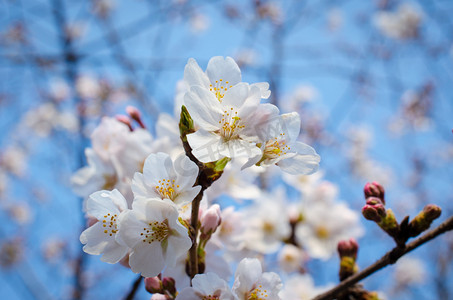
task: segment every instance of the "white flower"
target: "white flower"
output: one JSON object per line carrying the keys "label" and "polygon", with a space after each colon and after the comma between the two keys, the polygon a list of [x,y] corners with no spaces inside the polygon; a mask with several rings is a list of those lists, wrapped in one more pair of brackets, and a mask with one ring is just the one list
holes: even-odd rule
{"label": "white flower", "polygon": [[178,211],[176,207],[170,200],[151,199],[144,203],[139,203],[139,205],[134,201],[132,210],[124,212],[119,220],[119,240],[132,249],[129,258],[129,264],[133,272],[142,274],[142,276],[149,277],[157,276],[166,267],[174,267],[179,257],[186,254],[192,244],[186,228],[178,222]]}
{"label": "white flower", "polygon": [[86,245],[82,248],[87,254],[98,255],[102,254],[101,260],[110,263],[116,263],[127,254],[128,250],[127,246],[119,244],[116,240],[118,229],[118,219],[121,212],[127,208],[127,202],[118,190],[111,191],[100,191],[95,193],[90,196],[86,203],[87,209],[87,214],[99,221],[84,231],[83,231],[80,237],[81,243]]}
{"label": "white flower", "polygon": [[298,275],[293,277],[286,281],[283,289],[280,294],[282,299],[301,300],[308,300],[312,299],[323,292],[329,288],[329,286],[321,287],[315,287],[314,282],[311,276],[307,274],[302,275]]}
{"label": "white flower", "polygon": [[376,16],[374,20],[376,27],[385,35],[391,38],[402,40],[405,40],[418,37],[419,32],[419,28],[423,17],[421,12],[419,8],[409,3],[405,3],[401,4],[395,12],[379,12]]}
{"label": "white flower", "polygon": [[263,195],[251,206],[245,211],[246,227],[243,238],[247,248],[262,253],[270,253],[275,252],[280,248],[282,241],[289,237],[291,231],[285,207],[287,206],[278,199],[284,199],[283,190],[278,190],[276,194],[270,195]]}
{"label": "white flower", "polygon": [[307,204],[302,213],[303,217],[303,221],[299,223],[296,228],[296,237],[298,244],[303,246],[307,251],[311,258],[328,259],[336,252],[337,244],[340,240],[347,239],[352,237],[357,238],[363,234],[363,230],[359,222],[360,219],[358,213],[352,210],[343,203],[312,202]]}
{"label": "white flower", "polygon": [[271,118],[260,128],[259,135],[261,142],[261,147],[263,151],[262,155],[251,158],[242,168],[246,168],[255,164],[261,166],[268,166],[274,164],[278,166],[284,171],[290,174],[311,174],[317,171],[320,161],[320,157],[312,147],[303,143],[296,141],[300,131],[300,116],[295,112]]}
{"label": "white flower", "polygon": [[156,154],[150,154],[145,161],[143,169],[143,173],[136,173],[132,182],[132,188],[136,201],[146,200],[151,198],[170,199],[180,207],[190,203],[200,191],[201,186],[193,186],[197,178],[199,169],[197,165],[184,155],[180,156],[173,162],[169,155],[165,153],[158,153]]}
{"label": "white flower", "polygon": [[212,300],[216,299],[221,300],[233,300],[234,297],[225,281],[219,277],[214,273],[209,273],[205,274],[199,274],[194,277],[192,281],[192,287],[187,287],[180,292],[176,299],[177,300],[194,300],[198,299],[203,300]]}
{"label": "white flower", "polygon": [[[303,266],[304,261],[306,260],[307,256],[300,248],[295,246],[291,244],[285,244],[280,251],[278,255],[278,260],[280,268],[284,271],[289,273],[301,270]],[[284,298],[287,299],[289,298]]]}
{"label": "white flower", "polygon": [[[226,92],[241,81],[241,71],[233,58],[229,57],[224,58],[220,56],[210,58],[206,71],[204,73],[193,58],[189,59],[184,71],[184,81],[188,89],[193,86],[200,86],[210,91],[215,95],[219,102],[221,102]],[[267,99],[270,95],[269,84],[265,82],[251,84],[259,88],[261,97]]]}
{"label": "white flower", "polygon": [[193,155],[202,162],[212,162],[224,157],[232,158],[241,156],[254,157],[261,154],[261,150],[256,145],[253,141],[256,134],[256,127],[262,119],[268,117],[269,105],[260,105],[260,92],[258,88],[240,82],[229,90],[219,102],[213,93],[199,86],[193,86],[189,92],[185,96],[185,102],[188,110],[192,118],[201,128],[194,133],[187,135],[188,142],[192,149]]}
{"label": "white flower", "polygon": [[263,273],[261,265],[258,259],[244,258],[238,265],[235,275],[235,280],[233,286],[233,291],[239,300],[258,299],[281,299],[278,295],[282,287],[282,284],[280,278],[276,273],[268,272]]}
{"label": "white flower", "polygon": [[423,283],[427,276],[426,272],[426,268],[424,264],[420,259],[408,257],[404,257],[399,259],[396,265],[395,271],[394,275],[397,283],[400,285],[411,285],[419,283]]}

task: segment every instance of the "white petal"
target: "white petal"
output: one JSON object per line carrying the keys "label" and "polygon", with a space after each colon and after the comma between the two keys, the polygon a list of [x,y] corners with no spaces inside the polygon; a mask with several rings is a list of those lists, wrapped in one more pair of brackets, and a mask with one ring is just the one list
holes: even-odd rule
{"label": "white petal", "polygon": [[283,133],[287,134],[290,142],[295,141],[299,135],[300,129],[300,117],[298,113],[296,112],[291,112],[293,113],[289,113],[281,115]]}
{"label": "white petal", "polygon": [[188,142],[192,149],[192,154],[200,161],[204,163],[215,161],[221,158],[219,150],[226,147],[221,140],[221,137],[218,135],[201,129],[196,132],[192,134],[187,135]]}
{"label": "white petal", "polygon": [[192,187],[194,184],[197,178],[199,170],[198,166],[185,155],[179,155],[175,160],[173,164],[175,172],[177,176],[176,184],[180,186],[180,188]]}
{"label": "white petal", "polygon": [[239,157],[254,157],[262,155],[262,152],[260,148],[255,145],[257,144],[240,139],[235,139],[228,142],[227,141],[227,146],[222,149],[220,149],[220,155],[232,158]]}
{"label": "white petal", "polygon": [[233,286],[233,291],[237,294],[243,294],[250,291],[256,281],[260,278],[262,273],[262,269],[261,264],[258,259],[252,258],[254,259],[247,258],[243,258],[239,264],[236,270],[235,276],[235,280]]}
{"label": "white petal", "polygon": [[101,258],[101,262],[102,261],[113,264],[118,262],[128,253],[129,247],[121,245],[115,242],[116,243],[109,243],[105,249],[104,248],[103,254]]}
{"label": "white petal", "polygon": [[118,233],[119,237],[125,244],[131,248],[134,248],[142,239],[139,233],[143,232],[143,228],[145,228],[147,224],[138,218],[143,217],[139,212],[132,210],[123,212],[118,219]]}
{"label": "white petal", "polygon": [[260,88],[261,98],[266,99],[268,99],[271,94],[271,91],[269,89],[269,83],[265,82],[261,82],[252,84],[250,85],[253,86]]}
{"label": "white petal", "polygon": [[221,79],[225,82],[228,81],[230,85],[235,85],[241,81],[241,72],[238,66],[234,60],[230,57],[224,58],[220,56],[215,57],[211,58],[208,64],[206,71],[207,75],[212,83],[216,83],[214,82]]}
{"label": "white petal", "polygon": [[224,95],[224,96],[222,100],[222,105],[228,107],[232,106],[230,107],[238,108],[242,106],[247,98],[249,93],[249,88],[248,84],[244,83],[238,83],[238,84],[229,89]]}
{"label": "white petal", "polygon": [[319,167],[320,157],[313,148],[306,144],[299,142],[294,143],[290,149],[296,151],[297,155],[281,160],[276,164],[284,171],[290,174],[307,174],[305,175],[311,174],[317,171]]}
{"label": "white petal", "polygon": [[103,216],[109,213],[115,214],[119,214],[120,212],[117,206],[113,203],[112,197],[121,197],[124,199],[117,199],[114,201],[120,202],[123,208],[125,204],[127,209],[127,203],[124,202],[126,201],[118,191],[112,194],[110,191],[102,190],[91,194],[86,203],[87,213],[92,216],[99,220],[103,218]]}
{"label": "white petal", "polygon": [[197,85],[205,87],[209,87],[209,80],[207,76],[202,70],[197,63],[194,58],[190,58],[187,63],[184,70],[184,79],[187,83],[190,86]]}
{"label": "white petal", "polygon": [[222,108],[218,100],[213,93],[206,89],[198,86],[193,86],[190,91],[186,93],[184,99],[187,109],[195,123],[205,130],[214,131],[219,129],[219,122],[223,113]]}
{"label": "white petal", "polygon": [[137,273],[141,273],[145,277],[153,277],[158,275],[163,269],[165,265],[164,262],[161,245],[160,243],[154,242],[150,244],[142,242],[138,245],[134,249],[129,258],[129,264],[133,272]]}

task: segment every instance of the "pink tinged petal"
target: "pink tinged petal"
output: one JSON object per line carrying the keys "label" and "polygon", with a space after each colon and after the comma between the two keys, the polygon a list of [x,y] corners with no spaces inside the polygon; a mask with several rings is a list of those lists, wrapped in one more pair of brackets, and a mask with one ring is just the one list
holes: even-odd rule
{"label": "pink tinged petal", "polygon": [[193,86],[190,91],[185,94],[184,100],[187,108],[193,120],[202,128],[209,131],[214,131],[220,128],[219,122],[221,119],[223,112],[222,108],[219,101],[213,93],[206,89],[198,86]]}
{"label": "pink tinged petal", "polygon": [[269,83],[265,82],[261,82],[257,83],[251,84],[251,87],[257,87],[260,89],[261,97],[261,98],[266,99],[270,97],[271,93],[271,92],[269,89]]}
{"label": "pink tinged petal", "polygon": [[220,136],[214,133],[200,129],[196,132],[192,134],[187,135],[188,142],[192,149],[192,154],[200,161],[204,163],[215,161],[221,158],[219,150],[225,147],[222,141]]}
{"label": "pink tinged petal", "polygon": [[165,265],[163,256],[161,243],[154,242],[150,244],[142,242],[135,247],[130,255],[129,260],[129,264],[131,268],[134,273],[141,273],[145,277],[153,277],[158,275],[163,269]]}
{"label": "pink tinged petal", "polygon": [[262,158],[262,154],[258,154],[260,155],[255,155],[257,156],[252,157],[241,167],[241,171],[247,168],[251,167],[257,163],[258,163],[261,158]]}
{"label": "pink tinged petal", "polygon": [[199,274],[195,276],[192,282],[193,287],[204,295],[207,295],[212,294],[219,290],[226,290],[227,288],[227,283],[216,274],[211,272],[204,274]]}
{"label": "pink tinged petal", "polygon": [[320,157],[313,148],[301,142],[297,142],[291,145],[291,150],[296,152],[296,155],[282,160],[276,164],[284,171],[292,175],[301,174],[309,175],[317,171],[319,167]]}
{"label": "pink tinged petal", "polygon": [[88,214],[94,217],[99,220],[103,219],[103,216],[108,213],[115,214],[119,214],[120,212],[118,208],[114,203],[112,199],[114,197],[120,197],[124,199],[120,199],[114,200],[118,202],[124,207],[125,204],[127,208],[126,200],[122,196],[116,189],[116,193],[111,193],[110,191],[102,190],[104,191],[99,191],[92,194],[90,196],[87,200],[86,206]]}
{"label": "pink tinged petal", "polygon": [[242,106],[247,98],[249,93],[249,88],[248,84],[244,83],[238,83],[238,84],[229,89],[228,90],[224,95],[223,99],[222,100],[222,105],[228,109],[231,107],[236,108],[238,108]]}
{"label": "pink tinged petal", "polygon": [[190,58],[187,63],[184,70],[184,80],[188,85],[189,86],[197,85],[205,87],[208,87],[210,83],[208,78],[206,74],[204,73],[195,60],[196,59]]}
{"label": "pink tinged petal", "polygon": [[146,218],[146,222],[156,221],[161,222],[167,218],[169,221],[178,219],[178,212],[176,206],[171,201],[153,200],[149,200],[146,204],[144,213]]}
{"label": "pink tinged petal", "polygon": [[215,57],[211,58],[208,64],[206,71],[207,75],[213,85],[217,79],[218,82],[221,78],[225,83],[227,80],[229,85],[235,85],[241,81],[241,72],[238,66],[234,60],[230,57],[224,58],[220,56]]}
{"label": "pink tinged petal", "polygon": [[272,132],[272,126],[270,129],[271,122],[275,122],[279,117],[279,109],[274,105],[268,103],[264,104],[259,104],[254,113],[252,118],[250,118],[248,129],[243,131],[243,134],[249,135],[249,136],[253,135],[258,136],[261,142],[265,142],[269,139]]}

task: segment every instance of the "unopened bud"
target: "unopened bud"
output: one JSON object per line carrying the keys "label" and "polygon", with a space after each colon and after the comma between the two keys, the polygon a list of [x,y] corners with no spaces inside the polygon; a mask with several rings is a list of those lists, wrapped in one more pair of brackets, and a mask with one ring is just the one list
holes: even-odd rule
{"label": "unopened bud", "polygon": [[205,211],[204,212],[201,218],[201,233],[206,235],[211,234],[215,231],[220,224],[221,222],[221,214],[220,207],[218,204],[214,204]]}
{"label": "unopened bud", "polygon": [[345,256],[354,258],[354,261],[357,257],[357,255],[359,246],[357,242],[354,238],[350,238],[349,240],[343,240],[338,243],[337,249],[340,257],[345,257]]}
{"label": "unopened bud", "polygon": [[399,229],[399,225],[393,212],[391,209],[386,209],[386,214],[378,224],[382,229],[392,237],[396,238],[400,230]]}
{"label": "unopened bud", "polygon": [[139,124],[141,128],[146,128],[142,120],[141,113],[136,107],[132,106],[127,106],[126,108],[126,112],[128,113],[131,118]]}
{"label": "unopened bud", "polygon": [[163,284],[161,280],[156,276],[154,277],[149,277],[145,278],[144,283],[145,281],[145,288],[148,292],[153,294],[156,293],[162,293],[164,292],[163,288]]}
{"label": "unopened bud", "polygon": [[355,259],[351,257],[345,256],[341,258],[339,276],[341,281],[352,275],[358,271],[358,267],[355,262]]}
{"label": "unopened bud", "polygon": [[170,294],[175,295],[176,293],[175,279],[171,277],[164,277],[162,281],[163,285],[163,287],[164,291],[168,291]]}
{"label": "unopened bud", "polygon": [[369,205],[375,205],[377,204],[384,205],[384,204],[380,198],[374,197],[370,197],[366,198],[366,204]]}
{"label": "unopened bud", "polygon": [[168,295],[160,294],[153,294],[150,299],[151,300],[170,300],[175,299],[175,298]]}
{"label": "unopened bud", "polygon": [[128,126],[129,130],[132,131],[133,131],[133,129],[130,118],[124,115],[116,115],[115,117],[117,121],[118,121]]}
{"label": "unopened bud", "polygon": [[371,197],[375,197],[381,199],[382,203],[385,205],[385,198],[384,200],[385,191],[383,187],[383,186],[376,182],[371,182],[373,183],[367,183],[364,188],[365,199],[366,198]]}
{"label": "unopened bud", "polygon": [[411,221],[409,225],[411,229],[411,236],[416,236],[430,227],[431,223],[441,215],[441,209],[438,205],[430,204],[425,206],[421,212]]}
{"label": "unopened bud", "polygon": [[181,108],[180,120],[179,125],[180,135],[184,143],[185,142],[187,141],[186,136],[188,134],[195,132],[195,130],[193,120],[190,115],[186,107],[183,105]]}
{"label": "unopened bud", "polygon": [[364,217],[368,220],[374,221],[380,223],[385,216],[386,216],[386,212],[385,207],[381,204],[376,204],[372,205],[366,204],[362,209],[362,213]]}

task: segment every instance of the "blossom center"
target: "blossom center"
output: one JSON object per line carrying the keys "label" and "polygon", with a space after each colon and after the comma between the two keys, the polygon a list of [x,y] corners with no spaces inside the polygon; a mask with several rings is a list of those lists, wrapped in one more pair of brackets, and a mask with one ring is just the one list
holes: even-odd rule
{"label": "blossom center", "polygon": [[218,79],[220,80],[216,80],[214,84],[210,84],[210,91],[214,93],[216,97],[219,101],[221,103],[225,93],[228,89],[232,87],[233,86],[228,84],[230,83],[227,81],[223,81],[223,79]]}
{"label": "blossom center", "polygon": [[266,289],[263,289],[262,285],[259,285],[258,287],[253,290],[252,290],[247,299],[248,300],[268,300],[268,294]]}
{"label": "blossom center", "polygon": [[221,126],[220,130],[220,134],[224,139],[226,141],[230,140],[238,136],[238,131],[239,131],[245,127],[245,126],[240,124],[241,118],[237,116],[238,112],[232,107],[230,107],[230,109],[225,110],[219,123]]}
{"label": "blossom center", "polygon": [[156,221],[148,223],[148,227],[143,227],[143,231],[140,235],[142,236],[142,242],[150,244],[153,242],[162,242],[166,240],[171,234],[171,229],[168,224],[168,220],[166,218],[164,221],[160,222]]}
{"label": "blossom center", "polygon": [[104,229],[104,233],[107,235],[112,236],[117,233],[117,214],[112,214],[108,213],[106,216],[105,214],[102,221],[102,225]]}
{"label": "blossom center", "polygon": [[219,296],[211,295],[206,295],[208,296],[204,296],[200,299],[205,300],[215,300],[220,299]]}
{"label": "blossom center", "polygon": [[317,227],[315,233],[316,231],[316,236],[320,238],[321,239],[327,239],[330,235],[329,231],[326,227],[321,225]]}
{"label": "blossom center", "polygon": [[274,159],[286,154],[291,149],[287,144],[286,140],[284,139],[285,137],[285,133],[281,133],[279,136],[266,142],[264,153],[263,157],[270,159]]}
{"label": "blossom center", "polygon": [[103,190],[113,190],[117,182],[117,178],[116,174],[111,175],[107,174],[104,174],[103,176],[104,180],[104,184],[102,187]]}
{"label": "blossom center", "polygon": [[156,185],[155,188],[156,192],[161,195],[162,198],[167,198],[173,200],[176,196],[176,189],[179,188],[179,185],[175,185],[175,180],[165,179],[158,181],[159,185]]}

